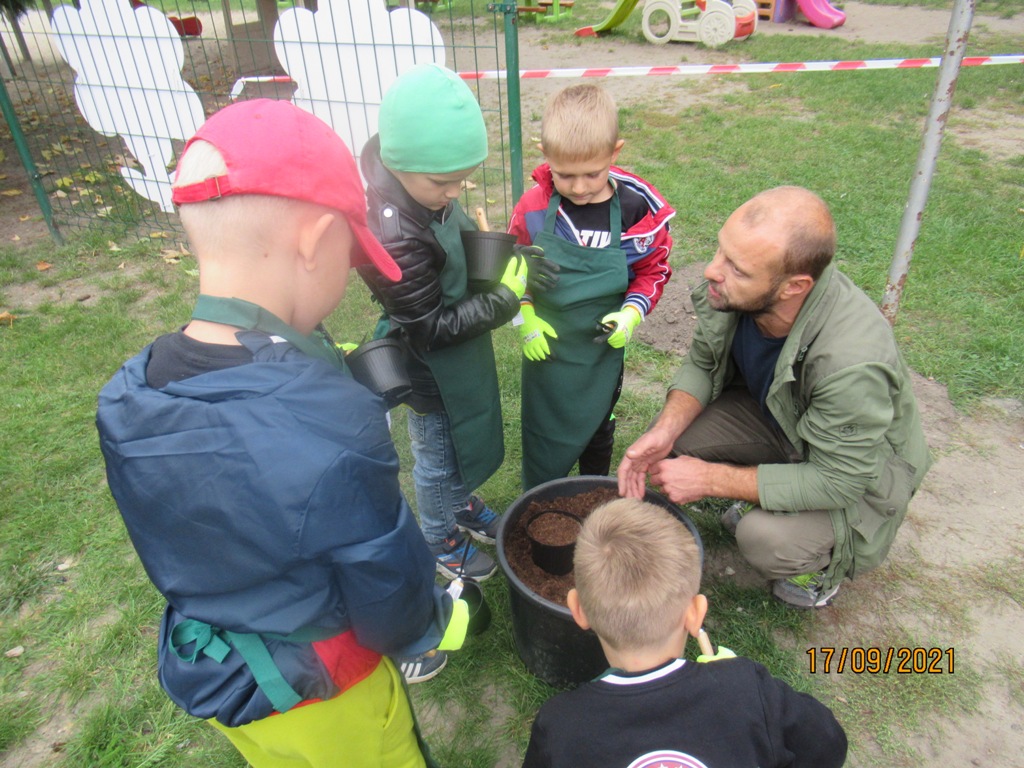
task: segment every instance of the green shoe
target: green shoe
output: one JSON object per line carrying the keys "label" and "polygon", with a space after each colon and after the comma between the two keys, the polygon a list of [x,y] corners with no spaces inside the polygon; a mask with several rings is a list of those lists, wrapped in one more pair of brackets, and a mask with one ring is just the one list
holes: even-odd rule
{"label": "green shoe", "polygon": [[824,572],[818,572],[795,576],[787,579],[780,579],[772,581],[772,593],[775,598],[789,605],[800,608],[809,609],[825,607],[831,604],[840,587],[839,583],[827,591],[823,587]]}

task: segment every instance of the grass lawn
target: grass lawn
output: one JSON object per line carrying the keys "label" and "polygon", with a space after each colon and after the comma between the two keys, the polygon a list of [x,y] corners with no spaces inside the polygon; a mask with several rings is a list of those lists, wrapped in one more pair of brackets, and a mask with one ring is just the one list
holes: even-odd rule
{"label": "grass lawn", "polygon": [[[192,257],[172,258],[167,240],[134,241],[107,230],[85,236],[65,247],[0,251],[0,305],[15,316],[0,324],[0,414],[0,489],[0,651],[20,650],[0,662],[0,761],[42,754],[35,764],[69,768],[245,765],[214,730],[180,713],[161,691],[155,677],[155,632],[163,603],[139,565],[106,486],[94,425],[96,394],[125,358],[187,319],[197,286]],[[875,299],[880,299],[936,70],[825,75],[756,76],[686,109],[659,104],[631,104],[621,112],[622,132],[630,139],[621,163],[654,182],[680,211],[673,261],[678,266],[704,260],[711,254],[718,226],[737,203],[769,185],[798,182],[819,192],[833,207],[840,234],[839,265]],[[968,411],[983,397],[1024,397],[1024,350],[1019,319],[1024,315],[1024,153],[1003,158],[953,139],[945,141],[896,331],[912,368],[947,385],[956,405]],[[920,724],[971,705],[977,679],[966,669],[940,691],[927,678],[902,686],[892,699],[867,675],[839,698],[836,680],[809,674],[801,642],[813,628],[815,616],[783,609],[762,588],[746,589],[712,578],[704,584],[713,608],[708,630],[740,654],[755,658],[800,690],[811,691],[831,704],[850,731],[852,765],[919,765],[907,738]],[[412,690],[436,758],[445,766],[468,768],[515,764],[526,744],[533,714],[553,691],[524,671],[511,642],[505,582],[498,575],[484,585],[495,616],[490,631],[468,643],[437,679]],[[506,464],[481,490],[491,504],[502,510],[519,495],[519,345],[516,333],[504,327],[495,333],[506,433]],[[1019,114],[1024,106],[1024,72],[1020,66],[965,69],[960,76],[950,130],[984,116]],[[618,454],[639,434],[657,410],[677,359],[638,344],[627,357],[630,376],[645,385],[626,392],[618,409]],[[928,52],[876,45],[824,43],[817,38],[755,37],[743,44],[749,60],[774,61],[932,55]],[[377,317],[364,289],[354,280],[345,304],[327,323],[338,340],[363,338]],[[713,512],[691,510],[710,555],[730,545]],[[402,481],[411,497],[410,458],[402,411],[396,411],[393,431],[403,463]],[[1013,39],[983,38],[969,53],[1004,53],[1022,48],[1024,35]],[[1009,0],[991,0],[982,9],[1010,13],[1018,7]],[[701,89],[703,83],[679,80],[667,87]],[[930,645],[910,636],[901,645]]]}

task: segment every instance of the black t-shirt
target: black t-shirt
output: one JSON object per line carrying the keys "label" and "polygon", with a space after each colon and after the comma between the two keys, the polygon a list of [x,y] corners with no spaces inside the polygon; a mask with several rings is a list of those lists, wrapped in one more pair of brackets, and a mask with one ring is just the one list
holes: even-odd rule
{"label": "black t-shirt", "polygon": [[[598,203],[593,203],[580,206],[563,197],[561,201],[562,212],[577,234],[578,244],[590,247],[607,247],[610,243],[610,221],[611,199]],[[626,232],[644,218],[648,212],[648,205],[640,193],[623,185],[619,185],[618,189],[620,202],[622,225],[622,233]]]}
{"label": "black t-shirt", "polygon": [[732,345],[732,358],[746,382],[751,395],[759,405],[763,414],[778,426],[774,418],[766,407],[766,399],[774,377],[774,371],[782,348],[787,337],[775,338],[764,337],[751,315],[741,314]]}
{"label": "black t-shirt", "polygon": [[159,337],[153,343],[146,371],[147,384],[154,389],[158,389],[173,381],[179,381],[205,373],[245,364],[253,361],[253,355],[245,346],[215,344],[198,341],[179,331]]}

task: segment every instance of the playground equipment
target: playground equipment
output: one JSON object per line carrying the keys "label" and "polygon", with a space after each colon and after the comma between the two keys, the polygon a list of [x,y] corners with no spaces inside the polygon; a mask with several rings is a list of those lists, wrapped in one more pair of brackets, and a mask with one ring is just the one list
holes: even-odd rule
{"label": "playground equipment", "polygon": [[753,0],[734,0],[732,5],[722,0],[646,0],[643,11],[642,28],[645,39],[656,44],[663,44],[670,41],[689,42],[700,42],[711,48],[720,46],[734,39],[741,40],[747,38],[757,29],[757,8]]}
{"label": "playground equipment", "polygon": [[798,9],[811,25],[825,29],[833,29],[845,23],[846,15],[835,7],[827,0],[756,0],[760,18],[778,23],[792,22]]}
{"label": "playground equipment", "polygon": [[[736,0],[731,4],[722,0],[645,0],[642,27],[645,38],[654,44],[663,44],[670,41],[691,42],[700,42],[709,47],[717,47],[735,39],[740,40],[747,38],[756,30],[759,9],[754,0]],[[596,36],[623,23],[636,6],[638,0],[618,0],[610,15],[599,24],[579,29],[575,32],[576,37]]]}

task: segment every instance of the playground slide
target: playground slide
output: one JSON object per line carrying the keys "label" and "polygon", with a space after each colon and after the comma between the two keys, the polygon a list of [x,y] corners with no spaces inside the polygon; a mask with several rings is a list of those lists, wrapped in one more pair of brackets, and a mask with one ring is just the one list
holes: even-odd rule
{"label": "playground slide", "polygon": [[832,5],[826,0],[797,0],[797,4],[800,10],[812,25],[824,29],[831,29],[843,25],[846,19],[846,15]]}
{"label": "playground slide", "polygon": [[637,4],[638,0],[616,0],[616,4],[607,18],[595,25],[581,28],[575,31],[575,36],[597,36],[597,34],[608,30],[618,26],[626,20]]}

